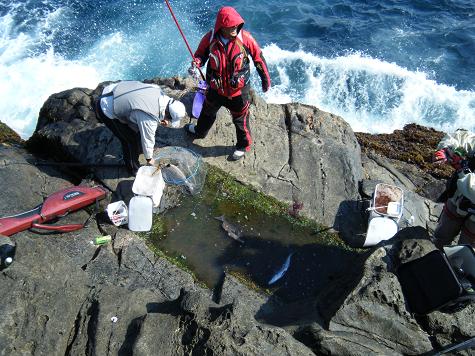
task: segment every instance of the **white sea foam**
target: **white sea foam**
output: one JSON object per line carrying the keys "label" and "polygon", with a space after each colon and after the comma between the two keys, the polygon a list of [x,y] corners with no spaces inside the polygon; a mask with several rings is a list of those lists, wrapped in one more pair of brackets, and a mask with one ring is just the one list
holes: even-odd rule
{"label": "white sea foam", "polygon": [[[27,33],[18,31],[13,25],[13,19],[11,13],[0,18],[0,29],[1,33],[0,46],[0,120],[5,123],[25,138],[29,137],[35,128],[40,108],[50,94],[77,86],[82,87],[95,87],[101,78],[95,68],[82,61],[67,60],[55,53],[47,44],[47,37],[52,33],[49,28],[57,28],[55,22],[60,15],[61,10],[57,9],[46,15],[43,22],[33,30]],[[47,49],[38,50],[42,46]]]}
{"label": "white sea foam", "polygon": [[[61,30],[76,16],[70,8],[49,4],[45,8],[30,10],[36,12],[24,22],[19,23],[17,17],[25,11],[23,3],[16,3],[11,5],[10,11],[0,19],[0,120],[12,128],[24,138],[28,138],[34,131],[41,106],[51,94],[76,87],[94,88],[104,80],[143,79],[158,76],[184,74],[190,60],[168,13],[163,14],[159,8],[156,13],[144,19],[142,25],[125,29],[109,29],[108,33],[98,34],[97,40],[88,48],[80,48],[80,58],[66,58],[58,53],[53,45],[55,39],[61,38]],[[174,37],[174,41],[166,41],[171,32]]]}
{"label": "white sea foam", "polygon": [[374,132],[391,132],[413,122],[446,131],[450,131],[460,127],[473,130],[475,126],[473,119],[475,115],[475,93],[471,91],[456,90],[455,88],[434,82],[424,72],[412,72],[393,63],[386,62],[356,53],[334,58],[324,58],[301,50],[293,51],[283,50],[273,43],[263,49],[268,64],[273,74],[275,86],[265,95],[268,102],[280,103],[297,101],[316,106],[323,110],[342,116],[352,127],[355,131]]}
{"label": "white sea foam", "polygon": [[5,64],[0,61],[0,109],[1,115],[0,119],[17,132],[24,138],[29,137],[33,131],[38,117],[39,110],[49,95],[75,86],[84,87],[96,87],[99,76],[95,69],[74,61],[67,61],[54,54],[52,50],[48,50],[47,53],[34,57],[27,57],[10,64]]}
{"label": "white sea foam", "polygon": [[[48,38],[52,33],[49,28],[57,29],[58,25],[52,23],[60,18],[59,9],[45,17],[45,21],[36,30],[29,33],[14,33],[11,16],[7,15],[0,19],[0,29],[2,34],[0,46],[0,120],[5,123],[17,132],[24,138],[28,138],[35,128],[40,108],[51,94],[75,87],[95,88],[100,81],[123,79],[131,63],[137,63],[143,59],[143,55],[137,44],[132,40],[128,39],[120,32],[115,32],[100,39],[89,51],[85,56],[77,60],[66,59],[56,53],[48,43]],[[38,50],[38,43],[46,46],[46,50]]]}

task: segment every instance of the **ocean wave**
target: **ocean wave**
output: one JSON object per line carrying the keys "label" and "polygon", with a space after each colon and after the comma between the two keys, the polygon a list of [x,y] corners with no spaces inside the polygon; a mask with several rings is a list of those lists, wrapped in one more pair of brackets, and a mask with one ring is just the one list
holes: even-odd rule
{"label": "ocean wave", "polygon": [[0,18],[0,29],[1,33],[0,44],[0,120],[8,125],[24,138],[28,138],[35,128],[39,112],[42,105],[51,94],[74,87],[95,87],[101,78],[100,73],[92,66],[83,60],[68,60],[56,53],[50,42],[54,32],[59,30],[57,21],[61,21],[62,10],[58,8],[42,12],[42,18],[37,18],[34,25],[31,17],[22,21],[17,16],[23,7],[16,5],[12,10]]}
{"label": "ocean wave", "polygon": [[[420,12],[414,25],[404,15],[414,6],[408,2],[394,7],[390,1],[384,7],[349,2],[336,5],[316,4],[308,0],[301,0],[286,5],[274,0],[260,2],[245,0],[237,6],[246,20],[246,27],[261,41],[278,43],[262,47],[271,72],[274,87],[263,96],[272,103],[302,102],[342,116],[356,131],[389,132],[411,121],[448,131],[460,127],[474,129],[475,101],[472,58],[474,28],[465,3],[457,1],[461,9],[430,8]],[[101,2],[70,0],[60,2],[48,0],[22,0],[1,4],[0,12],[0,119],[26,138],[33,132],[41,105],[53,93],[76,87],[95,88],[100,81],[128,79],[141,80],[158,76],[162,77],[184,75],[190,62],[190,56],[165,4],[143,1]],[[202,35],[213,25],[216,11],[222,4],[216,1],[183,0],[174,4],[175,14],[194,51]],[[437,19],[423,22],[425,11],[438,12]],[[252,77],[253,86],[259,90],[260,82],[254,69]],[[296,50],[298,42],[306,46]],[[360,49],[366,54],[350,51]]]}
{"label": "ocean wave", "polygon": [[267,61],[271,69],[274,86],[265,96],[268,101],[276,103],[295,102],[302,102],[342,116],[352,127],[355,131],[360,131],[376,133],[391,132],[395,129],[399,129],[408,123],[416,123],[445,131],[449,131],[458,128],[474,129],[473,117],[475,116],[475,93],[471,91],[457,90],[453,87],[438,83],[430,79],[426,73],[410,71],[394,63],[390,63],[358,53],[354,53],[333,58],[324,58],[302,50],[292,51],[283,50],[273,43],[263,49]]}
{"label": "ocean wave", "polygon": [[[186,73],[186,67],[190,60],[183,43],[169,40],[172,32],[175,37],[179,36],[170,17],[160,16],[158,20],[149,14],[133,27],[116,29],[110,25],[104,31],[93,36],[87,32],[79,43],[80,32],[77,27],[74,33],[69,33],[80,19],[72,20],[78,15],[72,7],[56,7],[36,8],[27,16],[22,15],[29,3],[13,3],[8,11],[0,19],[0,120],[8,125],[24,138],[28,138],[34,131],[41,106],[51,94],[76,87],[95,88],[100,82],[108,80],[135,79],[140,80],[157,76],[170,76]],[[156,10],[161,14],[169,15],[163,8]],[[91,26],[100,26],[91,22]]]}

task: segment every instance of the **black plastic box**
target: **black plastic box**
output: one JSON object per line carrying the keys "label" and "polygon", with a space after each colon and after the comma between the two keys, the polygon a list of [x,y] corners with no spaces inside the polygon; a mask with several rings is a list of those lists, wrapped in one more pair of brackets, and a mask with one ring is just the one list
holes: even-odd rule
{"label": "black plastic box", "polygon": [[443,252],[439,250],[435,250],[422,257],[401,265],[398,269],[397,274],[410,311],[419,314],[425,314],[437,310],[451,311],[449,309],[465,305],[475,300],[475,253],[472,247],[467,245],[446,246]]}

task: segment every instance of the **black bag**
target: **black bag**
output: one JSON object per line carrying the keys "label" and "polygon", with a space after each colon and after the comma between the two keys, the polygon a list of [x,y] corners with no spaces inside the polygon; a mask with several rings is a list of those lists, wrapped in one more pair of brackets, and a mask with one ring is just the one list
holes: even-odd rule
{"label": "black bag", "polygon": [[419,314],[425,314],[437,310],[445,312],[453,312],[462,309],[471,302],[475,300],[475,254],[473,248],[467,245],[446,246],[443,251],[435,250],[418,259],[403,264],[397,269],[397,274],[410,311]]}

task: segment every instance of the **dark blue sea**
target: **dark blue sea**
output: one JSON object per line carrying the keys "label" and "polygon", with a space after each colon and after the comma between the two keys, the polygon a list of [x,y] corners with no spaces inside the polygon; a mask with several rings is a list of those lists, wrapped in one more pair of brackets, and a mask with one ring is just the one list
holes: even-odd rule
{"label": "dark blue sea", "polygon": [[[170,0],[171,5],[194,51],[203,34],[213,26],[217,10],[224,5],[234,6],[246,21],[245,28],[251,32],[259,43],[270,68],[273,86],[271,91],[262,96],[270,103],[303,102],[342,116],[356,131],[377,132],[390,132],[412,122],[448,131],[461,127],[475,130],[475,2],[471,0],[295,0],[291,1],[267,0],[218,1],[210,0]],[[100,81],[186,75],[190,56],[164,2],[160,0],[111,0],[107,1],[75,0],[0,0],[0,119],[26,138],[34,131],[39,110],[50,94],[74,87],[95,88]],[[260,83],[254,70],[253,85],[260,93]]]}

